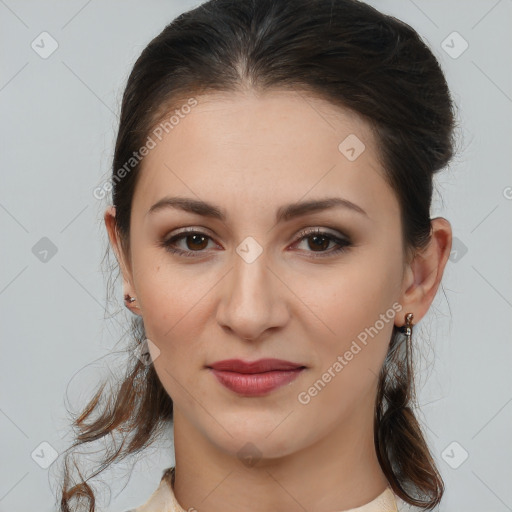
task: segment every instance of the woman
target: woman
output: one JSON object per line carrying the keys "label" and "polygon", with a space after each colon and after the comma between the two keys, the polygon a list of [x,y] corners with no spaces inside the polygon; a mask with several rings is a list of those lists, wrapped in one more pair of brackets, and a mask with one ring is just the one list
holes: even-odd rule
{"label": "woman", "polygon": [[[441,499],[445,488],[415,416],[412,354],[413,328],[426,315],[438,289],[451,248],[451,226],[445,218],[430,219],[433,176],[452,158],[454,114],[449,90],[437,60],[412,27],[355,0],[211,0],[173,20],[143,51],[129,77],[124,96],[113,165],[112,204],[104,213],[106,228],[122,274],[126,306],[134,313],[134,353],[129,373],[112,395],[100,389],[75,425],[81,430],[76,446],[115,433],[126,442],[105,460],[102,468],[149,445],[164,428],[174,428],[175,462],[164,474],[158,488],[137,511],[192,510],[204,511],[384,511],[433,508]],[[67,467],[60,510],[77,510],[73,503],[82,497],[83,510],[94,510],[94,492],[85,479],[73,482]]]}

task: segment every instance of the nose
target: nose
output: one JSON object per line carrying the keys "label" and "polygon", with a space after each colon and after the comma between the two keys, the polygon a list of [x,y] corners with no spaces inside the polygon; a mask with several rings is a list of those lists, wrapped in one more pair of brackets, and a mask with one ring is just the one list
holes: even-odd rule
{"label": "nose", "polygon": [[274,331],[284,326],[289,320],[289,310],[287,302],[287,289],[273,270],[268,267],[264,252],[254,261],[249,263],[235,253],[234,258],[234,266],[225,279],[221,291],[222,295],[218,305],[216,318],[218,323],[222,328],[230,331],[241,339],[250,340],[257,340],[264,336],[267,331]]}

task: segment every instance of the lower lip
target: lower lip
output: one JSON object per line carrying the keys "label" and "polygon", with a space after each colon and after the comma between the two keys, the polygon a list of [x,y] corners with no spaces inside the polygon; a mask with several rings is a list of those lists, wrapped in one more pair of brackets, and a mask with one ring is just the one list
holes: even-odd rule
{"label": "lower lip", "polygon": [[299,368],[292,370],[280,370],[251,374],[246,374],[228,371],[215,370],[211,368],[211,371],[220,383],[232,391],[245,396],[262,396],[278,388],[291,382],[298,377],[304,368]]}

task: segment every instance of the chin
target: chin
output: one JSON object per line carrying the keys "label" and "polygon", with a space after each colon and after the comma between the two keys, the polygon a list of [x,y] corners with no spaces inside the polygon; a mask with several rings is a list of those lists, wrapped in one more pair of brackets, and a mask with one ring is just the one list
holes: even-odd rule
{"label": "chin", "polygon": [[238,458],[246,467],[251,467],[256,464],[260,465],[266,461],[270,462],[273,460],[288,456],[300,449],[300,439],[297,439],[297,435],[288,428],[277,427],[274,423],[271,427],[265,423],[263,426],[256,423],[251,424],[249,428],[242,428],[240,424],[232,425],[222,422],[229,434],[222,429],[222,434],[217,429],[215,438],[210,437],[210,441],[217,445],[218,448],[230,456]]}

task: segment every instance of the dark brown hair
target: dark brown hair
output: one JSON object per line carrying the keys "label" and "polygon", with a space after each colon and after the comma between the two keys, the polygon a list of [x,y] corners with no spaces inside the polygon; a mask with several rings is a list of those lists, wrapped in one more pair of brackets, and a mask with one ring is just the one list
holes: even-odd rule
{"label": "dark brown hair", "polygon": [[[119,171],[146,142],[149,134],[163,118],[189,98],[210,92],[293,90],[315,95],[356,113],[366,121],[374,133],[385,176],[398,198],[401,210],[404,253],[411,254],[429,244],[431,233],[430,212],[434,174],[448,164],[454,151],[454,107],[444,75],[436,58],[414,29],[405,23],[357,0],[212,0],[180,15],[149,43],[135,63],[124,92],[112,171],[112,197],[116,210],[116,225],[128,260],[131,204],[140,168],[139,162],[121,177]],[[76,510],[83,504],[91,512],[95,510],[95,495],[87,481],[110,465],[149,446],[172,420],[172,401],[161,384],[153,367],[132,356],[129,368],[114,390],[105,391],[103,383],[83,411],[74,418],[73,427],[78,431],[72,448],[111,436],[120,436],[122,445],[104,456],[98,470],[88,477],[72,483],[66,456],[60,507],[61,512]],[[388,354],[379,376],[377,402],[375,406],[375,445],[380,464],[395,493],[408,503],[431,510],[442,498],[444,486],[414,413],[415,397],[411,366],[403,364],[404,335],[394,326]],[[146,338],[142,321],[138,316],[132,323],[133,346]]]}

